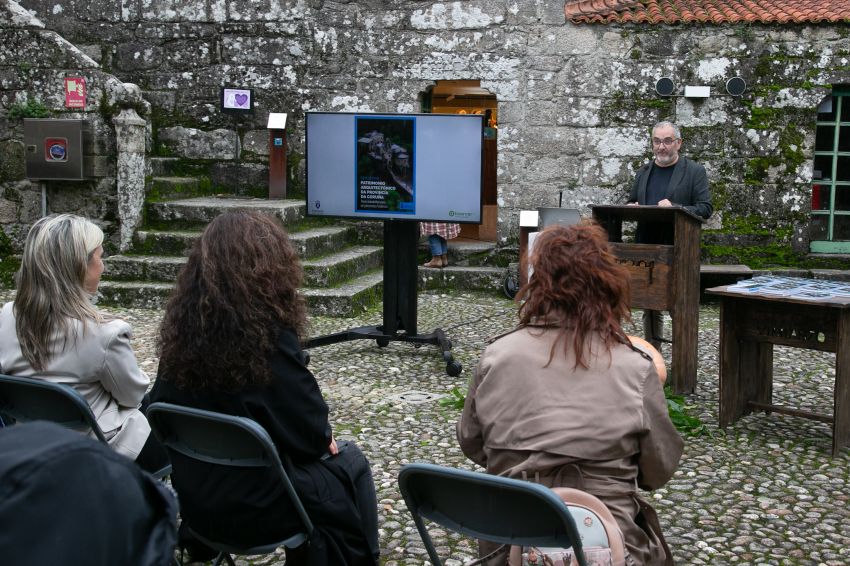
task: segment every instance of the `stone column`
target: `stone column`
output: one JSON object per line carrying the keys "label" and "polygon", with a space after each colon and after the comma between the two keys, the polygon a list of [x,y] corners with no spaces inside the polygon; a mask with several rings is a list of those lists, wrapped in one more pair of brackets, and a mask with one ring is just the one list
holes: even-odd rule
{"label": "stone column", "polygon": [[132,109],[123,109],[113,120],[115,128],[117,148],[117,182],[118,212],[120,225],[119,240],[119,250],[123,252],[129,250],[134,232],[141,222],[145,195],[145,178],[146,122]]}

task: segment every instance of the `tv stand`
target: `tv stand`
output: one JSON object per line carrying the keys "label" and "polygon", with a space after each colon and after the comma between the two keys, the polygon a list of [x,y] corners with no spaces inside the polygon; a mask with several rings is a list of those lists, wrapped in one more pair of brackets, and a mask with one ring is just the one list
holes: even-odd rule
{"label": "tv stand", "polygon": [[392,341],[410,342],[416,347],[426,344],[438,346],[446,365],[446,373],[453,377],[460,375],[463,366],[453,358],[451,342],[440,327],[427,334],[417,334],[417,296],[418,274],[417,245],[419,238],[419,222],[408,220],[384,220],[383,297],[383,324],[379,326],[364,326],[337,333],[311,338],[304,343],[305,349],[360,339],[374,339],[379,347],[385,347]]}

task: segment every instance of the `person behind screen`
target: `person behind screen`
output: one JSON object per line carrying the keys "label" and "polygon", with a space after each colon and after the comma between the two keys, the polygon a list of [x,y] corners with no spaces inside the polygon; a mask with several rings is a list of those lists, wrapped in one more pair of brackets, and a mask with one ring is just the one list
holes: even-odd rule
{"label": "person behind screen", "polygon": [[104,236],[100,228],[85,218],[69,214],[60,214],[39,219],[27,234],[17,280],[17,293],[14,301],[5,304],[0,312],[0,369],[3,373],[70,385],[85,398],[111,447],[121,454],[135,460],[146,471],[157,471],[168,464],[167,454],[153,435],[141,408],[150,380],[139,367],[130,343],[132,331],[129,325],[98,310],[92,302],[104,269],[102,258]]}
{"label": "person behind screen", "polygon": [[[515,298],[520,305],[518,328],[493,340],[482,354],[471,383],[457,428],[458,441],[464,454],[492,474],[533,480],[550,487],[570,487],[584,490],[600,498],[611,510],[624,536],[627,550],[637,564],[669,564],[672,560],[654,510],[637,490],[661,488],[676,471],[684,443],[670,420],[658,373],[651,357],[631,344],[620,323],[629,317],[629,275],[611,253],[604,229],[593,223],[570,226],[553,225],[540,232],[530,259],[534,273]],[[480,544],[482,555],[489,551],[488,544]]]}
{"label": "person behind screen", "polygon": [[[354,443],[335,442],[327,415],[329,411],[314,375],[307,369],[299,340],[306,328],[306,306],[298,291],[303,275],[298,255],[284,230],[273,217],[253,211],[232,211],[217,217],[210,223],[192,249],[165,310],[159,336],[160,359],[158,376],[151,394],[151,399],[253,419],[268,432],[278,451],[292,460],[289,476],[318,533],[309,543],[287,551],[287,565],[375,565],[379,557],[376,494],[368,461]],[[172,477],[181,502],[181,514],[194,531],[218,541],[240,545],[265,543],[285,537],[300,525],[284,490],[269,490],[268,482],[246,480],[244,470],[211,469],[202,463],[188,461]]]}
{"label": "person behind screen", "polygon": [[455,223],[420,222],[420,234],[428,238],[430,251],[432,256],[431,260],[422,265],[425,267],[434,268],[442,268],[448,266],[447,247],[447,240],[456,238],[460,232],[460,225]]}
{"label": "person behind screen", "polygon": [[[653,126],[651,140],[654,160],[644,165],[638,170],[627,203],[635,205],[681,206],[690,213],[708,220],[713,211],[707,174],[703,166],[679,153],[683,142],[679,127],[668,121],[662,121]],[[638,222],[635,241],[641,243],[671,245],[673,241],[673,230],[670,224]],[[662,312],[653,310],[645,310],[643,320],[646,339],[656,348],[660,348],[663,331]]]}

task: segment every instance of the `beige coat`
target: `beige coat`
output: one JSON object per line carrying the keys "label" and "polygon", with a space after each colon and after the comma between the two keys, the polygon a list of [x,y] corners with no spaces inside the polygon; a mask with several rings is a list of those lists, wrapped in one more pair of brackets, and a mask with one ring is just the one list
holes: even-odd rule
{"label": "beige coat", "polygon": [[0,315],[0,370],[7,375],[30,376],[73,386],[87,401],[112,448],[131,459],[135,459],[143,447],[150,433],[149,424],[138,408],[150,382],[146,374],[140,369],[130,345],[131,327],[121,320],[111,320],[99,325],[89,323],[84,334],[81,321],[72,321],[77,334],[76,342],[57,333],[51,340],[53,355],[44,371],[36,372],[23,356],[15,327],[15,318],[12,302],[5,304]]}
{"label": "beige coat", "polygon": [[614,346],[609,356],[598,338],[593,339],[588,369],[574,368],[574,356],[558,344],[551,365],[546,366],[557,329],[532,326],[502,336],[484,350],[473,378],[457,430],[460,446],[467,456],[493,474],[534,479],[545,485],[584,489],[603,500],[615,516],[624,535],[629,552],[638,564],[672,564],[672,557],[668,557],[654,510],[637,494],[637,488],[656,489],[672,478],[683,449],[683,441],[669,419],[663,392],[653,363],[625,345]]}

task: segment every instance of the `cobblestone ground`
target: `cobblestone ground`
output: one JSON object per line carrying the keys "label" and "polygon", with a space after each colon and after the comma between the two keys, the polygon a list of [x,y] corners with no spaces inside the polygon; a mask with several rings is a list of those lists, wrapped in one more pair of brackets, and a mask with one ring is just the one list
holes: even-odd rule
{"label": "cobblestone ground", "polygon": [[[700,310],[698,391],[687,399],[696,414],[707,424],[710,435],[687,438],[685,452],[672,482],[651,494],[678,564],[850,564],[850,449],[835,458],[830,456],[830,427],[824,423],[786,416],[758,414],[747,416],[725,431],[717,428],[719,310],[716,306],[703,305]],[[402,464],[417,461],[474,469],[457,447],[453,429],[460,410],[440,406],[435,397],[447,395],[454,386],[464,390],[487,339],[513,327],[516,309],[510,301],[492,295],[421,293],[419,301],[419,332],[442,326],[453,342],[455,357],[465,366],[460,378],[449,377],[435,347],[395,343],[380,349],[370,340],[313,348],[311,366],[329,403],[337,438],[356,441],[370,459],[378,493],[382,561],[386,566],[425,564],[427,556],[397,488],[396,476]],[[775,401],[828,414],[833,410],[834,355],[779,347],[775,348]],[[129,322],[135,329],[134,347],[141,365],[153,377],[156,372],[155,333],[162,311],[134,309],[108,309]],[[475,555],[474,542],[434,526],[430,530],[447,565],[458,566]],[[313,336],[380,322],[380,312],[371,311],[355,319],[312,318]],[[282,552],[240,564],[283,565]]]}

